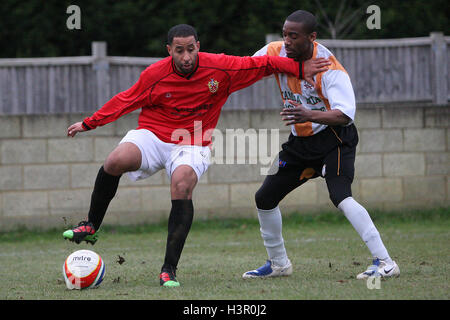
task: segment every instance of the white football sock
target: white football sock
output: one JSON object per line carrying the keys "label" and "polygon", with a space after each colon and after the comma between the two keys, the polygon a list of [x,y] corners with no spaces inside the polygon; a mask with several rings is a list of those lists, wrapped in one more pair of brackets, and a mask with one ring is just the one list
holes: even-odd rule
{"label": "white football sock", "polygon": [[284,240],[282,236],[282,219],[280,210],[278,206],[273,209],[269,210],[257,209],[258,213],[258,218],[260,223],[260,227],[261,235],[264,241],[264,245],[267,251],[269,259],[272,260],[275,265],[280,266],[284,266],[288,263],[288,259],[286,251],[284,244]]}
{"label": "white football sock", "polygon": [[381,239],[380,235],[366,209],[357,202],[350,196],[339,203],[338,208],[342,211],[366,244],[373,257],[384,261],[389,264],[393,263]]}

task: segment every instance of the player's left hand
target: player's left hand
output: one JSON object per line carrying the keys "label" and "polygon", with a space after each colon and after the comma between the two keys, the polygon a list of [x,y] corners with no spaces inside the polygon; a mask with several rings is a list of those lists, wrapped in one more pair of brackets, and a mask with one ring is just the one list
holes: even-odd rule
{"label": "player's left hand", "polygon": [[282,112],[279,114],[282,116],[282,120],[285,121],[285,126],[291,125],[297,123],[303,123],[309,121],[310,121],[311,110],[307,109],[303,105],[291,100],[287,101],[295,107],[293,108],[284,108]]}
{"label": "player's left hand", "polygon": [[303,62],[303,79],[313,86],[317,89],[317,87],[315,84],[314,79],[313,77],[317,74],[321,72],[324,72],[328,70],[328,66],[332,64],[331,63],[328,59],[322,58],[316,58],[314,59],[310,59]]}

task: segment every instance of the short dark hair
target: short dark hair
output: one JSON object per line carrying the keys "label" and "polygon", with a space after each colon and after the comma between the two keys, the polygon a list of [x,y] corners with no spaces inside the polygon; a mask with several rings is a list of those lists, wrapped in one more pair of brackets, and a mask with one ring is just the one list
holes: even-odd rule
{"label": "short dark hair", "polygon": [[311,13],[307,11],[301,10],[297,10],[289,15],[286,19],[286,21],[288,21],[302,23],[304,28],[305,32],[310,33],[317,31],[317,24],[316,17]]}
{"label": "short dark hair", "polygon": [[195,40],[198,41],[198,36],[196,31],[195,28],[187,24],[180,24],[175,26],[174,26],[169,30],[168,35],[168,44],[171,45],[174,37],[185,37],[194,36]]}

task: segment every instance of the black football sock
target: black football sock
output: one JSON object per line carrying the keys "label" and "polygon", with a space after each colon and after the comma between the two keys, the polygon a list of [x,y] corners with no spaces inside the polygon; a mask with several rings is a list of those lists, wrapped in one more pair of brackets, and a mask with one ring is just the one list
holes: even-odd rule
{"label": "black football sock", "polygon": [[169,216],[168,225],[168,234],[164,264],[161,270],[170,270],[175,271],[183,249],[185,241],[188,235],[193,219],[193,212],[194,212],[192,200],[183,200],[172,200],[172,208]]}
{"label": "black football sock", "polygon": [[115,195],[118,187],[121,176],[114,176],[109,174],[105,172],[103,166],[102,166],[99,171],[96,179],[93,192],[92,192],[90,208],[88,216],[88,221],[92,223],[96,231],[98,230],[102,222],[109,204]]}

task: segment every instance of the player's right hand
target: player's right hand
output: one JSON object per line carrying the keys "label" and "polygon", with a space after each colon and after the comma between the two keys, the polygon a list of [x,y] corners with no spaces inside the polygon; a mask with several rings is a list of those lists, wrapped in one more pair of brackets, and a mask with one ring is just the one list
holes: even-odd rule
{"label": "player's right hand", "polygon": [[70,126],[69,127],[67,132],[67,136],[74,137],[78,132],[82,132],[87,130],[82,126],[82,122],[78,122],[76,123],[75,123]]}
{"label": "player's right hand", "polygon": [[304,61],[303,66],[303,79],[313,86],[316,87],[313,76],[317,74],[328,70],[328,66],[332,64],[331,63],[328,59],[322,58],[317,58],[315,59],[311,59]]}

